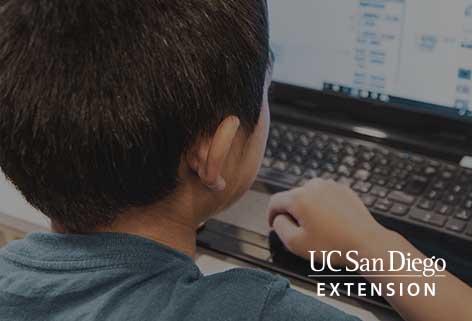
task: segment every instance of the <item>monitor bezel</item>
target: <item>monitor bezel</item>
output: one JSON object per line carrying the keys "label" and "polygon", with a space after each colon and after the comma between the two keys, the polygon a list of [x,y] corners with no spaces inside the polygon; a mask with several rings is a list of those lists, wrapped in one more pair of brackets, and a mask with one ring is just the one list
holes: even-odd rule
{"label": "monitor bezel", "polygon": [[380,127],[384,125],[404,128],[406,129],[419,128],[425,131],[439,130],[469,137],[472,137],[472,118],[469,120],[461,116],[455,117],[441,115],[437,113],[420,109],[416,110],[409,106],[349,96],[339,93],[322,91],[285,83],[273,80],[271,88],[271,100],[275,102],[281,102],[292,105],[295,113],[298,108],[303,108],[304,111],[311,110],[314,114],[327,112],[332,113],[339,113],[357,120],[377,123]]}

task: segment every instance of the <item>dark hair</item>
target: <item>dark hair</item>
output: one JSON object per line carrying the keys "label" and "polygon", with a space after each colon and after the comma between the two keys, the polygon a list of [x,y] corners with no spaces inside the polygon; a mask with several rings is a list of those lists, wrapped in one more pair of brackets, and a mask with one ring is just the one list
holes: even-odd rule
{"label": "dark hair", "polygon": [[259,117],[269,53],[266,3],[262,0],[0,0],[0,166],[29,202],[70,232],[88,232],[99,226],[108,226],[124,209],[147,205],[172,195],[177,185],[177,172],[181,156],[197,137],[211,133],[225,116],[236,115],[248,131],[252,131]]}

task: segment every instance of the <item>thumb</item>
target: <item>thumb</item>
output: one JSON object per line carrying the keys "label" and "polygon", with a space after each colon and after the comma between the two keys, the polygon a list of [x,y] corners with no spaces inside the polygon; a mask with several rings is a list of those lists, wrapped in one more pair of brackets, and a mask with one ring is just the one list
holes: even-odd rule
{"label": "thumb", "polygon": [[280,214],[274,218],[273,223],[273,228],[287,249],[293,252],[297,252],[297,246],[299,238],[302,232],[302,228],[297,225],[289,216],[284,214]]}

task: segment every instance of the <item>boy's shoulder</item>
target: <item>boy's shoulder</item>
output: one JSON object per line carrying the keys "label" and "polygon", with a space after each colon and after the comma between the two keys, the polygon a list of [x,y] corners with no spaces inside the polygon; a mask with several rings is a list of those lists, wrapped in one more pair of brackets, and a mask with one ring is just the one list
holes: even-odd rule
{"label": "boy's shoulder", "polygon": [[251,268],[234,268],[226,271],[212,274],[205,277],[200,281],[210,281],[222,279],[226,281],[233,281],[242,284],[249,282],[248,284],[252,284],[256,283],[262,285],[270,285],[274,282],[282,282],[289,286],[289,282],[283,278],[262,270]]}
{"label": "boy's shoulder", "polygon": [[291,288],[288,280],[264,271],[253,269],[237,268],[201,278],[197,287],[199,296],[214,295],[218,302],[214,308],[218,310],[226,309],[231,306],[235,315],[246,315],[248,320],[267,320],[276,321],[289,320],[293,321],[304,320],[328,320],[353,321],[357,319],[315,299],[305,295]]}
{"label": "boy's shoulder", "polygon": [[275,292],[283,293],[290,289],[290,285],[288,280],[282,277],[260,270],[252,268],[236,268],[225,271],[205,276],[199,279],[196,287],[200,292],[204,292],[208,288],[218,287],[217,293],[231,297],[237,297],[238,301],[248,300],[252,303],[259,303],[261,306],[265,304],[271,294]]}
{"label": "boy's shoulder", "polygon": [[[264,307],[267,303],[267,299],[272,289],[276,283],[280,283],[283,288],[288,288],[289,284],[287,280],[259,270],[250,269],[237,268],[201,277],[193,283],[192,291],[187,292],[189,301],[198,302],[197,312],[200,308],[207,312],[211,310],[210,315],[231,316],[238,320],[258,320],[256,316],[260,316],[263,312]],[[196,296],[200,299],[195,300]]]}

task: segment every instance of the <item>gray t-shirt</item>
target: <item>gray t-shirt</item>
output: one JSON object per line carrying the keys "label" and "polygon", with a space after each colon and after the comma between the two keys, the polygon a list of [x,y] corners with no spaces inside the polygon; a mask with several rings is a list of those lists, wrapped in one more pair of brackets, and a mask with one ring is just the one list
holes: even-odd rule
{"label": "gray t-shirt", "polygon": [[204,277],[191,258],[150,240],[125,234],[101,233],[86,235],[69,235],[49,233],[32,233],[22,240],[12,242],[0,250],[0,320],[20,321],[114,320],[161,321],[208,320],[216,321],[247,320],[264,320],[271,321],[286,320],[295,321],[320,320],[353,321],[357,319],[291,289],[286,280],[263,272],[247,269],[237,269]]}

